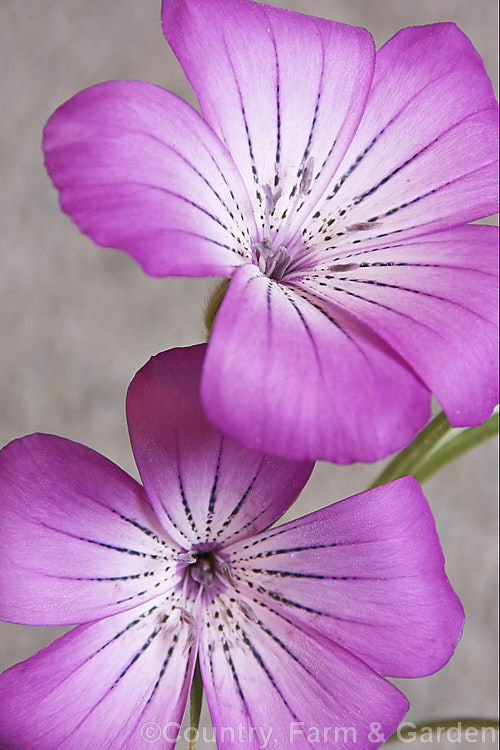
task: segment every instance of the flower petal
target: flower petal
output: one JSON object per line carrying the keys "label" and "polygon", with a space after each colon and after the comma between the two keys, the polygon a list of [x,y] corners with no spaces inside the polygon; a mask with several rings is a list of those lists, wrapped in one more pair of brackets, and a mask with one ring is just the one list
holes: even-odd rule
{"label": "flower petal", "polygon": [[282,198],[276,206],[276,216],[280,216],[298,191],[303,176],[308,184],[304,208],[294,218],[295,227],[300,225],[299,215],[309,212],[316,198],[328,185],[346,150],[361,117],[371,81],[374,61],[373,41],[366,30],[243,0],[164,0],[162,10],[163,29],[166,37],[180,61],[198,97],[203,114],[228,147],[246,183],[257,214],[265,202],[265,187],[281,190]]}
{"label": "flower petal", "polygon": [[399,32],[377,53],[374,79],[365,113],[321,212],[337,220],[332,233],[348,228],[345,243],[349,245],[353,238],[367,246],[388,235],[397,234],[398,239],[459,225],[494,213],[498,207],[498,109],[492,86],[479,55],[465,35],[453,24],[436,24],[429,26],[407,28]]}
{"label": "flower petal", "polygon": [[141,264],[146,272],[154,276],[173,275],[201,276],[212,275],[228,275],[249,255],[248,236],[251,225],[248,197],[237,170],[223,145],[199,114],[176,96],[154,85],[135,81],[113,81],[94,86],[79,93],[56,111],[46,125],[43,144],[47,169],[60,194],[61,205],[83,232],[100,245],[124,249]]}
{"label": "flower petal", "polygon": [[333,639],[382,674],[397,677],[419,677],[435,672],[449,660],[460,637],[463,624],[463,609],[444,572],[444,560],[431,511],[419,485],[413,477],[406,477],[392,483],[344,500],[297,520],[270,530],[245,543],[237,541],[228,551],[233,577],[241,594],[248,597],[267,594],[281,611]]}
{"label": "flower petal", "polygon": [[0,496],[2,523],[0,538],[0,618],[8,621],[40,625],[59,625],[90,621],[134,606],[172,588],[177,580],[172,562],[175,545],[165,540],[166,535],[159,525],[139,484],[114,464],[85,446],[50,435],[32,435],[10,443],[0,454]]}
{"label": "flower petal", "polygon": [[373,329],[397,352],[404,358],[437,397],[452,423],[457,426],[476,426],[487,419],[498,401],[498,228],[486,226],[466,226],[392,244],[384,244],[366,251],[361,249],[336,259],[327,271],[320,271],[295,284],[297,288],[308,289],[341,309],[349,310],[362,323]]}
{"label": "flower petal", "polygon": [[295,458],[321,458],[341,463],[376,460],[400,448],[409,442],[429,418],[429,394],[413,374],[376,335],[357,324],[341,311],[338,315],[322,309],[313,299],[311,304],[297,294],[261,275],[255,267],[246,264],[239,269],[233,278],[217,316],[208,348],[202,379],[202,399],[208,418],[224,432],[252,448]]}
{"label": "flower petal", "polygon": [[224,436],[206,421],[199,398],[199,383],[206,345],[171,350],[154,357],[138,373],[130,385],[127,400],[127,412],[132,446],[145,488],[158,516],[175,539],[184,547],[224,540],[240,534],[245,537],[265,528],[279,517],[294,501],[310,475],[312,464],[308,462],[299,463],[270,457],[248,450],[231,439]]}
{"label": "flower petal", "polygon": [[[188,655],[188,633],[185,624],[169,629],[161,599],[144,606],[76,628],[28,660],[9,669],[0,678],[0,698],[2,709],[0,720],[0,746],[7,748],[36,748],[43,750],[72,747],[90,750],[97,747],[121,750],[140,750],[149,742],[162,742],[162,730],[171,722],[181,723],[188,697],[197,650],[193,644]],[[161,746],[174,748],[175,728],[166,733]]]}
{"label": "flower petal", "polygon": [[[307,750],[319,743],[325,747],[379,747],[395,729],[407,710],[407,701],[396,688],[339,645],[282,614],[271,605],[256,605],[252,617],[246,617],[233,600],[222,598],[208,610],[200,642],[200,663],[209,706],[220,750],[232,750],[236,745],[234,737],[253,750],[263,747],[267,739],[269,747],[296,747],[300,750]],[[370,734],[375,722],[380,735]],[[321,734],[313,740],[314,727]]]}

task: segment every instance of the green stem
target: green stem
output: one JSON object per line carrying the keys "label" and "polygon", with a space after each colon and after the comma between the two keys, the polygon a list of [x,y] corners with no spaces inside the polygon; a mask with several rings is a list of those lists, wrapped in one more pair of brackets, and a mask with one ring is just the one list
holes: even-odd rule
{"label": "green stem", "polygon": [[408,447],[395,456],[370,487],[373,488],[414,472],[416,467],[424,460],[425,460],[436,444],[440,441],[453,429],[450,424],[444,413],[442,411],[425,427]]}
{"label": "green stem", "polygon": [[[199,661],[197,660],[194,673],[190,695],[189,704],[189,722],[193,737],[197,737],[200,721],[203,697],[203,686]],[[196,742],[196,740],[189,741],[189,750],[194,750]]]}
{"label": "green stem", "polygon": [[488,440],[498,434],[499,426],[499,415],[497,411],[487,422],[475,428],[471,428],[461,431],[454,435],[442,445],[437,446],[436,450],[421,462],[413,473],[420,483],[427,480],[430,476],[443,467],[460,456],[476,446]]}
{"label": "green stem", "polygon": [[443,412],[437,415],[406,449],[396,455],[371,486],[371,488],[384,484],[411,473],[421,482],[426,480],[437,471],[466,452],[479,445],[497,434],[499,429],[499,414],[496,410],[493,415],[483,424],[474,428],[452,428]]}
{"label": "green stem", "polygon": [[443,732],[450,729],[460,729],[461,734],[471,729],[480,732],[483,730],[492,729],[497,734],[499,730],[499,721],[495,719],[474,718],[464,717],[452,719],[425,721],[417,724],[408,722],[407,726],[407,730],[404,734],[399,730],[387,740],[386,745],[401,742],[406,744],[410,741],[408,731],[411,731],[411,737],[417,739],[425,731],[427,736],[429,728],[432,733],[433,739],[435,732],[438,737],[438,742],[440,738],[437,734],[439,729]]}

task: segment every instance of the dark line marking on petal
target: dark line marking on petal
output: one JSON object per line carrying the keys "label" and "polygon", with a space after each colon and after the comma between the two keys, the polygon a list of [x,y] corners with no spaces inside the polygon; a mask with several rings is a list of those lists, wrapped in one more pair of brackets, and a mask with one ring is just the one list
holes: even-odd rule
{"label": "dark line marking on petal", "polygon": [[[294,292],[305,301],[320,312],[325,317],[342,333],[357,350],[360,355],[365,361],[370,370],[374,369],[373,364],[368,356],[356,339],[347,332],[332,315],[327,312],[322,305],[326,303],[331,304],[331,300],[326,300],[318,294],[313,291],[310,287],[305,287],[294,283]],[[310,299],[312,297],[323,304],[317,304]],[[302,289],[304,293],[300,293]]]}
{"label": "dark line marking on petal", "polygon": [[275,680],[272,673],[266,664],[263,658],[250,639],[244,630],[242,628],[242,637],[245,644],[250,650],[255,659],[268,678],[283,703],[294,719],[299,719],[287,701]]}
{"label": "dark line marking on petal", "polygon": [[[368,197],[372,195],[382,186],[386,184],[389,180],[439,141],[444,136],[470,118],[478,114],[474,112],[439,135],[432,141],[410,157],[404,162],[387,175],[374,186],[360,195],[353,199],[353,202],[347,207],[357,206]],[[483,165],[444,183],[416,197],[386,211],[373,218],[382,219],[393,215],[401,210],[411,206],[426,198],[439,192],[444,189],[489,166],[489,164],[483,164]],[[367,240],[356,239],[352,241],[352,244],[360,243]],[[404,227],[407,231],[410,227]],[[347,209],[342,212],[346,213]],[[388,236],[381,234],[380,236]]]}
{"label": "dark line marking on petal", "polygon": [[334,541],[333,543],[292,547],[265,551],[243,558],[239,558],[233,561],[236,562],[239,560],[246,560],[268,558],[277,555],[306,551],[322,549],[330,549],[339,546],[344,546]]}
{"label": "dark line marking on petal", "polygon": [[[161,681],[169,663],[173,653],[178,643],[178,635],[174,633],[173,637],[173,641],[168,650],[159,672],[158,677],[152,690],[146,702],[145,707],[151,702],[153,698],[159,687]],[[183,685],[184,685],[186,679],[186,675],[189,668],[189,660],[187,660],[186,667],[186,672],[184,676]]]}
{"label": "dark line marking on petal", "polygon": [[303,314],[298,306],[294,301],[292,295],[293,293],[282,287],[283,292],[297,314],[305,330],[314,350],[315,357],[319,371],[324,382],[324,374],[321,360],[316,342],[307,322]]}
{"label": "dark line marking on petal", "polygon": [[271,22],[269,25],[270,35],[273,45],[275,55],[276,73],[276,118],[277,136],[275,156],[275,167],[276,171],[275,180],[275,187],[277,184],[278,176],[278,172],[281,156],[281,111],[280,88],[280,67],[277,44],[272,25]]}
{"label": "dark line marking on petal", "polygon": [[[99,546],[105,548],[143,558],[149,558],[153,560],[169,560],[172,558],[162,555],[154,554],[125,547],[119,547],[115,545],[99,541],[86,537],[74,534],[67,531],[50,526],[44,522],[40,522],[40,525],[47,529],[71,538]],[[174,548],[169,548],[173,554]],[[151,535],[154,536],[154,535],[151,531]]]}
{"label": "dark line marking on petal", "polygon": [[267,315],[268,321],[269,331],[271,331],[271,324],[272,320],[271,309],[271,296],[273,289],[273,284],[271,280],[268,280],[266,294]]}
{"label": "dark line marking on petal", "polygon": [[[250,237],[250,233],[247,222],[247,219],[244,215],[242,210],[226,177],[215,158],[210,154],[211,158],[219,173],[226,186],[231,197],[238,211],[240,218],[242,222],[242,226],[238,225],[238,228],[246,234],[248,240]],[[248,258],[249,254],[250,253],[246,252],[245,254]]]}
{"label": "dark line marking on petal", "polygon": [[[248,146],[251,165],[251,171],[256,185],[259,186],[259,182],[252,141],[250,134],[246,112],[241,89],[235,69],[234,64],[229,51],[229,47],[224,36],[224,41],[227,57],[231,68],[240,103],[240,110],[242,115]],[[261,201],[262,196],[259,197],[259,192],[257,189],[257,198]]]}
{"label": "dark line marking on petal", "polygon": [[[371,580],[358,576],[336,576],[320,574],[306,573],[293,571],[252,568],[251,569],[252,574],[256,574],[276,576],[280,578],[288,577],[305,579],[324,580],[357,580],[361,578],[364,580]],[[239,568],[248,569],[248,566],[241,566]]]}
{"label": "dark line marking on petal", "polygon": [[182,505],[186,518],[196,536],[197,540],[201,542],[201,538],[197,530],[189,504],[185,493],[181,470],[180,453],[178,439],[176,443],[177,475]]}
{"label": "dark line marking on petal", "polygon": [[152,608],[146,612],[144,612],[132,621],[124,628],[116,634],[110,639],[100,647],[90,656],[86,659],[84,663],[85,663],[103,650],[109,645],[115,641],[128,631],[133,627],[138,624],[149,615],[158,608],[155,604]]}
{"label": "dark line marking on petal", "polygon": [[[124,603],[143,596],[149,593],[149,591],[148,590],[145,590],[138,592],[135,594],[120,600],[118,600],[114,603],[119,604]],[[157,586],[161,585],[159,581],[156,585]]]}
{"label": "dark line marking on petal", "polygon": [[229,645],[227,641],[221,637],[222,650],[223,650],[226,660],[229,665],[232,674],[233,680],[236,686],[238,693],[243,704],[244,710],[246,716],[250,717],[250,710],[241,685],[232,657],[231,657]]}
{"label": "dark line marking on petal", "polygon": [[155,628],[150,634],[147,639],[128,664],[111,686],[109,690],[113,689],[125,675],[133,665],[142,655],[149,647],[156,637],[161,631],[161,628]]}
{"label": "dark line marking on petal", "polygon": [[145,534],[150,537],[164,546],[167,546],[165,542],[158,537],[155,533],[146,527],[135,521],[127,517],[118,511],[111,509],[113,513],[117,514],[121,519],[131,524],[136,528],[140,530]]}
{"label": "dark line marking on petal", "polygon": [[[235,218],[233,213],[222,197],[209,180],[191,161],[171,144],[167,143],[151,133],[144,132],[143,135],[155,141],[175,154],[187,166],[198,175],[211,191],[226,211],[232,220]],[[215,164],[218,164],[212,152],[206,148],[204,149]],[[205,142],[201,140],[200,145],[205,146]],[[219,168],[219,173],[221,174],[220,166]],[[194,133],[195,137],[198,134]]]}
{"label": "dark line marking on petal", "polygon": [[[172,145],[152,133],[142,131],[140,135],[154,141],[175,154],[191,169],[202,179],[214,194],[232,219],[235,220],[231,210],[206,177],[199,171],[197,167]],[[194,136],[198,143],[204,150],[215,165],[227,188],[229,188],[226,178],[212,152],[207,146],[204,139],[200,140],[199,133],[191,128],[188,129]],[[138,135],[138,131],[134,128],[126,127],[121,124],[119,130],[125,132],[131,132],[135,135]],[[233,192],[229,190],[230,195],[239,211],[242,212],[237,203]],[[137,183],[141,185],[147,183]],[[122,182],[119,184],[127,184]]]}
{"label": "dark line marking on petal", "polygon": [[[117,515],[123,520],[141,531],[149,537],[153,539],[170,550],[172,549],[165,541],[159,538],[156,534],[146,527],[143,526],[139,523],[129,518],[123,514],[118,511],[111,509],[111,511]],[[172,521],[172,525],[176,526],[175,525]],[[170,516],[169,519],[171,521]]]}
{"label": "dark line marking on petal", "polygon": [[[452,300],[433,293],[427,292],[420,290],[379,281],[367,279],[354,279],[340,276],[338,280],[350,283],[356,283],[394,289],[399,291],[406,292],[445,302],[468,312],[474,315],[484,322],[490,322],[476,311],[459,303],[458,301]],[[383,306],[383,304],[375,301],[373,301],[376,304]],[[392,308],[388,308],[394,312],[396,311]],[[343,292],[348,290],[339,290]],[[372,300],[366,300],[372,302],[372,301]]]}
{"label": "dark line marking on petal", "polygon": [[[185,196],[163,186],[146,183],[140,181],[126,180],[112,182],[104,182],[94,183],[92,187],[112,187],[116,188],[120,186],[134,186],[145,187],[150,190],[161,192],[176,198],[198,210],[219,225],[238,242],[238,238],[230,228],[218,217],[196,202]],[[237,253],[238,251],[230,246],[225,246],[233,252]]]}
{"label": "dark line marking on petal", "polygon": [[144,571],[144,572],[118,576],[107,576],[93,577],[75,576],[61,575],[44,572],[40,573],[43,577],[49,578],[53,578],[61,580],[86,581],[92,581],[103,582],[116,581],[137,580],[143,577],[152,577],[156,575],[154,571]]}
{"label": "dark line marking on petal", "polygon": [[256,539],[253,539],[241,548],[243,550],[249,549],[259,544],[267,541],[290,531],[290,528],[282,528],[278,527],[278,528],[271,531],[265,536],[261,536]]}
{"label": "dark line marking on petal", "polygon": [[155,628],[141,648],[134,656],[127,666],[99,700],[95,703],[82,719],[73,730],[73,733],[83,725],[88,718],[99,706],[103,702],[132,666],[147,649],[151,644],[156,636],[161,632],[161,628]]}
{"label": "dark line marking on petal", "polygon": [[392,126],[409,107],[414,104],[416,98],[422,94],[431,86],[442,77],[445,79],[451,74],[451,71],[444,76],[439,75],[426,82],[423,87],[410,98],[393,116],[375,136],[365,149],[358,155],[353,163],[336,184],[331,194],[326,199],[330,199],[334,197],[346,180],[359,165],[364,158],[387,130],[391,126]]}
{"label": "dark line marking on petal", "polygon": [[228,516],[228,517],[223,523],[221,529],[217,532],[217,536],[220,536],[231,523],[240,511],[245,501],[253,487],[261,469],[264,458],[265,457],[261,457],[257,470],[239,501]]}
{"label": "dark line marking on petal", "polygon": [[[404,318],[425,328],[445,341],[445,336],[438,330],[419,319],[415,318],[407,313],[375,300],[362,296],[342,287],[329,285],[324,282],[316,281],[321,286],[326,286],[333,291],[349,296],[369,304],[379,307]],[[346,311],[351,311],[348,305],[344,306],[340,300],[332,298],[325,298],[325,301],[345,307]],[[354,281],[353,279],[349,280],[338,277],[338,281]],[[324,276],[328,279],[333,277]]]}
{"label": "dark line marking on petal", "polygon": [[326,200],[332,200],[348,178],[355,170],[373,147],[384,133],[386,129],[396,118],[392,118],[372,139],[370,143],[365,148],[356,158],[355,160],[341,177],[335,185],[331,193],[327,196]]}
{"label": "dark line marking on petal", "polygon": [[210,534],[211,526],[213,522],[213,515],[217,498],[217,489],[220,473],[220,467],[222,455],[224,439],[224,435],[221,435],[214,480],[210,493],[207,516],[206,527],[205,532],[207,540]]}
{"label": "dark line marking on petal", "polygon": [[240,534],[245,532],[248,528],[254,524],[263,516],[269,511],[269,507],[265,507],[260,510],[258,514],[248,521],[241,527],[237,529],[225,540],[225,544],[227,545],[233,537],[239,536]]}
{"label": "dark line marking on petal", "polygon": [[[322,94],[323,92],[325,65],[325,51],[322,39],[321,40],[321,47],[322,59],[320,75],[318,83],[318,90],[313,117],[307,142],[305,150],[301,161],[301,165],[296,177],[300,179],[306,163],[309,157],[313,138],[317,123]],[[299,211],[301,207],[297,210]]]}

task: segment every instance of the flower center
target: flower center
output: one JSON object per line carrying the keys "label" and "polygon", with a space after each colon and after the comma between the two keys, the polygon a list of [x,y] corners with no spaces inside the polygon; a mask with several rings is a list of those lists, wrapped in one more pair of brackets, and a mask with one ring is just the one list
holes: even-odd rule
{"label": "flower center", "polygon": [[[238,606],[241,612],[245,617],[253,622],[258,622],[258,617],[251,605],[242,598],[238,589],[238,575],[233,573],[230,564],[224,559],[220,546],[204,545],[200,548],[195,546],[190,549],[178,553],[177,560],[180,567],[181,583],[178,599],[173,606],[175,623],[180,623],[186,626],[188,632],[185,650],[186,653],[197,638],[202,620],[202,609],[211,604],[220,596],[229,595],[230,602]],[[230,611],[222,607],[221,612],[225,611],[229,619],[233,617]],[[231,626],[226,616],[226,625]]]}
{"label": "flower center", "polygon": [[[296,269],[302,255],[306,249],[303,245],[297,254],[296,243],[293,251],[288,244],[283,244],[286,239],[291,222],[297,210],[301,208],[305,197],[309,192],[313,180],[314,168],[314,160],[311,156],[302,167],[298,174],[299,180],[286,200],[279,182],[277,174],[273,185],[263,184],[262,193],[258,194],[261,201],[263,238],[252,245],[253,258],[260,271],[269,278],[279,282],[283,281],[285,276]],[[277,209],[279,203],[282,208]]]}
{"label": "flower center", "polygon": [[217,549],[209,549],[193,547],[189,550],[178,554],[177,559],[182,567],[183,590],[188,600],[197,601],[204,597],[205,592],[211,598],[215,597],[229,586],[234,586],[229,566],[217,553]]}
{"label": "flower center", "polygon": [[253,250],[255,257],[255,261],[262,273],[266,276],[280,282],[291,268],[294,259],[289,255],[286,247],[282,246],[274,247],[268,238],[258,242],[253,246]]}
{"label": "flower center", "polygon": [[213,582],[216,566],[215,559],[213,553],[209,552],[195,555],[195,562],[189,567],[189,573],[192,580],[197,584],[206,589],[210,588]]}

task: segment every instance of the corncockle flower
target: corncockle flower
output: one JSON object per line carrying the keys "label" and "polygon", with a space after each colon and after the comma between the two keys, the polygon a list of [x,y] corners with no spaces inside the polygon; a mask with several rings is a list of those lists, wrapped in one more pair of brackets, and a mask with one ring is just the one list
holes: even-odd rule
{"label": "corncockle flower", "polygon": [[204,346],[158,354],[137,374],[128,391],[127,410],[131,441],[144,488],[111,462],[82,445],[50,435],[33,435],[13,442],[0,453],[0,498],[2,505],[0,616],[9,621],[41,625],[84,623],[23,663],[0,676],[0,746],[10,749],[105,748],[134,750],[154,739],[171,748],[184,712],[197,655],[220,748],[231,750],[241,744],[257,750],[271,735],[274,748],[310,748],[309,729],[346,728],[334,746],[377,747],[395,728],[408,707],[404,696],[382,676],[420,677],[440,668],[450,657],[461,632],[464,612],[445,575],[442,555],[431,512],[415,479],[408,477],[340,502],[296,521],[268,529],[296,497],[309,476],[312,464],[262,456],[225,437],[205,420],[198,394]]}
{"label": "corncockle flower", "polygon": [[497,211],[498,109],[483,63],[467,38],[451,23],[403,29],[375,54],[371,37],[365,30],[243,0],[163,0],[163,30],[197,94],[203,116],[162,88],[136,81],[114,81],[89,88],[63,105],[49,120],[43,139],[47,169],[60,193],[61,206],[96,243],[126,250],[150,275],[223,276],[232,278],[213,328],[201,383],[203,404],[209,419],[221,430],[253,449],[297,459],[320,458],[341,462],[376,460],[408,443],[429,418],[430,392],[434,393],[454,426],[474,426],[487,419],[498,400],[496,229],[466,223]]}

